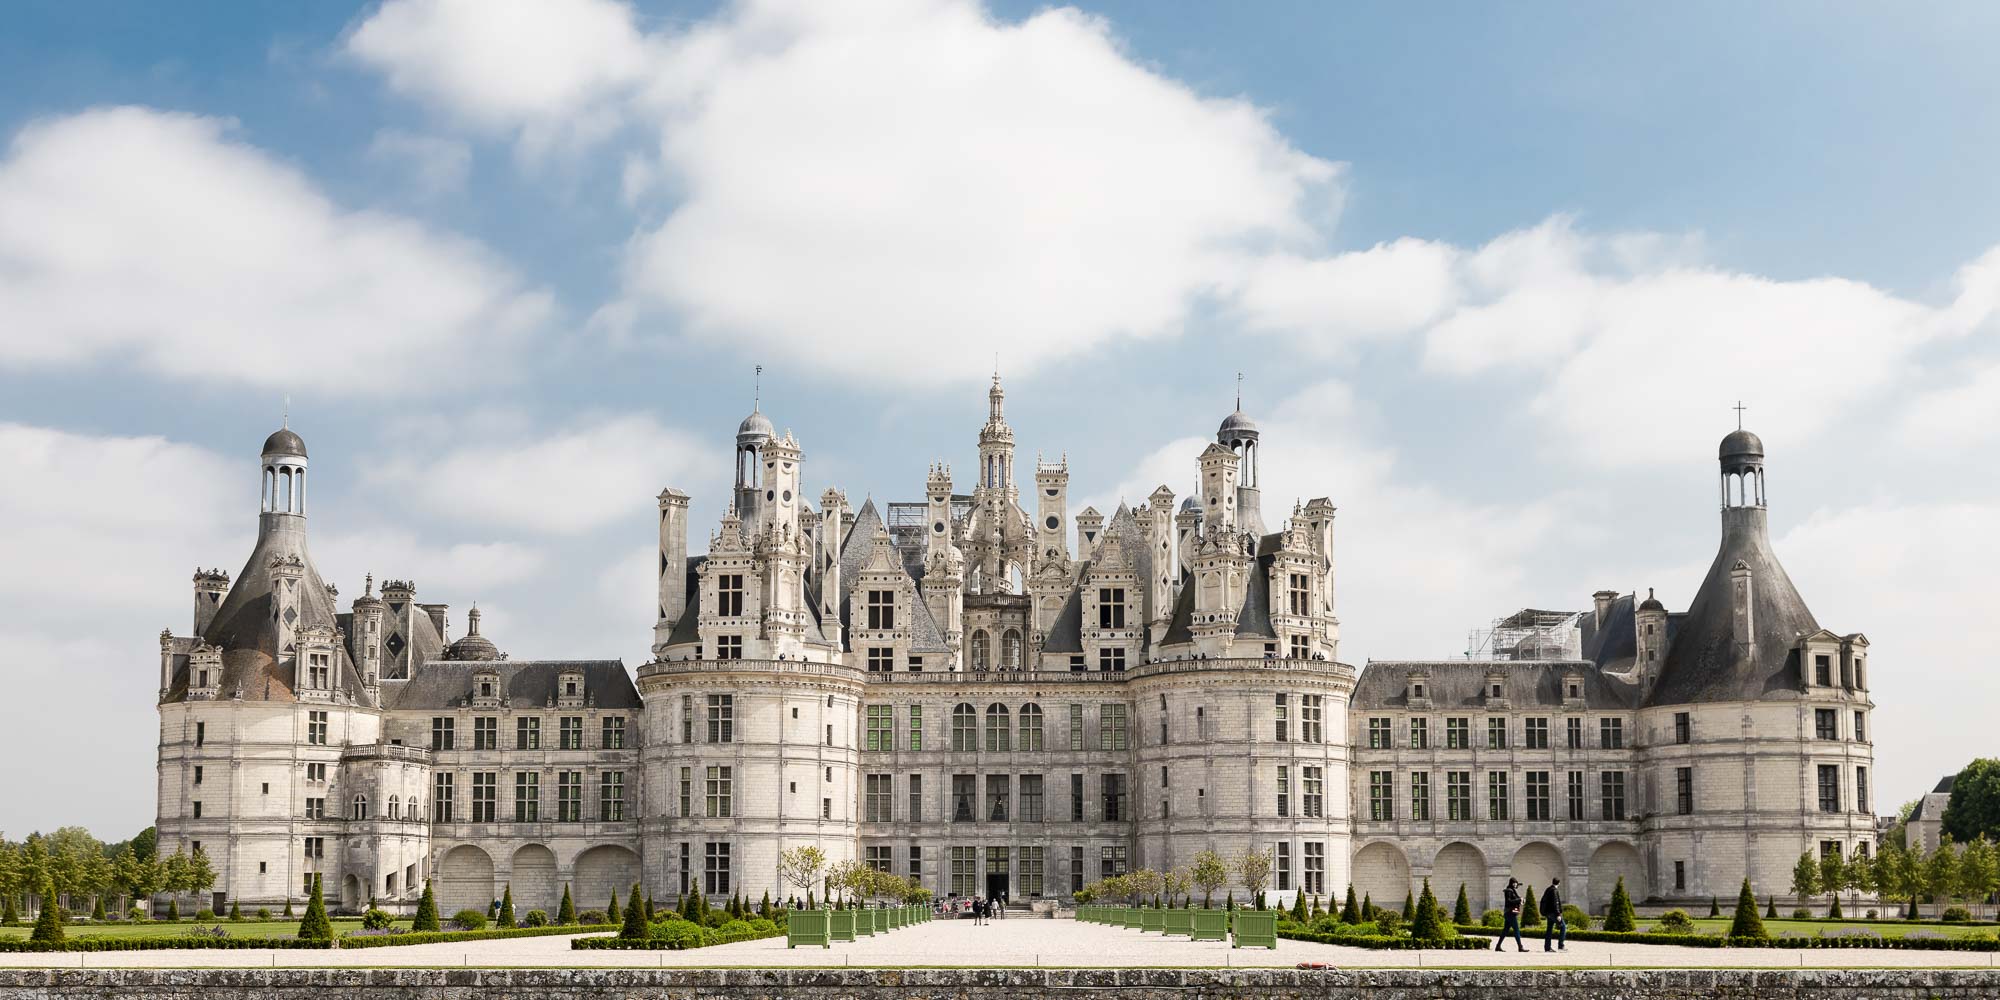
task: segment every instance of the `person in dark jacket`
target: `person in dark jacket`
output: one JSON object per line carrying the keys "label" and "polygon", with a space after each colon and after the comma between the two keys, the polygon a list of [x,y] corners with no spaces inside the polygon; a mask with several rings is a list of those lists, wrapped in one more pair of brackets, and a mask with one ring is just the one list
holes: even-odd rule
{"label": "person in dark jacket", "polygon": [[1517,880],[1510,878],[1504,890],[1503,912],[1505,921],[1502,933],[1496,942],[1496,951],[1504,950],[1504,944],[1507,935],[1510,931],[1516,940],[1517,950],[1521,952],[1526,951],[1521,935],[1520,916],[1523,901]]}
{"label": "person in dark jacket", "polygon": [[1544,951],[1550,951],[1551,939],[1554,938],[1555,950],[1566,950],[1566,919],[1562,916],[1563,899],[1560,887],[1560,878],[1553,878],[1540,899],[1541,912],[1547,921],[1544,939]]}

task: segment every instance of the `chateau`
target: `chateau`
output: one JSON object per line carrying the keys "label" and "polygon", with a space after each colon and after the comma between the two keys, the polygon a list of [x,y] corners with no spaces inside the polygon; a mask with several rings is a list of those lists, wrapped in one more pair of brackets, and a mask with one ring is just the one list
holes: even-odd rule
{"label": "chateau", "polygon": [[935,464],[917,501],[854,506],[835,488],[808,502],[802,444],[754,411],[736,432],[734,499],[700,555],[689,555],[688,495],[670,488],[658,494],[658,608],[650,662],[509,659],[481,628],[476,606],[452,640],[447,605],[420,602],[413,582],[369,579],[344,611],[307,552],[308,449],[289,428],[264,441],[259,539],[240,573],[197,572],[190,633],[160,635],[158,828],[162,850],[201,849],[217,867],[216,904],[276,905],[302,897],[317,872],[340,907],[409,909],[432,878],[445,911],[484,906],[510,885],[518,907],[553,909],[566,883],[584,908],[642,881],[652,896],[794,894],[777,876],[780,850],[804,843],[919,879],[936,893],[1063,901],[1090,881],[1131,868],[1185,866],[1200,849],[1272,851],[1272,889],[1399,901],[1423,879],[1484,909],[1511,874],[1539,887],[1560,873],[1576,900],[1601,908],[1621,876],[1636,899],[1696,900],[1733,895],[1746,874],[1762,892],[1783,891],[1799,852],[1872,849],[1867,639],[1820,628],[1770,548],[1762,442],[1739,429],[1720,444],[1721,545],[1687,611],[1608,590],[1577,614],[1526,611],[1500,623],[1477,659],[1341,663],[1333,503],[1317,498],[1267,524],[1259,491],[1260,430],[1238,407],[1193,462],[1199,490],[1184,500],[1162,485],[1138,507],[1070,512],[1067,464],[1036,462],[1022,483],[996,377],[970,484]]}

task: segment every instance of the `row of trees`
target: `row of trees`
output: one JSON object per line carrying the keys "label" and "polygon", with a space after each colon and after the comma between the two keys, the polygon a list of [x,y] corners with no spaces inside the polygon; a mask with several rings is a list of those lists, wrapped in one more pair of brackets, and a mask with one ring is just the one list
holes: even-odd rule
{"label": "row of trees", "polygon": [[44,897],[51,892],[71,909],[81,909],[80,901],[94,898],[101,906],[103,896],[117,891],[134,899],[148,899],[159,893],[198,894],[213,888],[218,875],[203,851],[159,857],[151,827],[129,841],[106,845],[83,828],[71,826],[46,835],[34,832],[18,843],[0,837],[0,898],[4,898],[5,920],[17,919],[17,905],[47,905]]}
{"label": "row of trees", "polygon": [[1148,897],[1162,898],[1169,908],[1191,900],[1194,889],[1202,891],[1204,908],[1213,906],[1213,894],[1234,875],[1248,891],[1254,904],[1261,909],[1263,905],[1262,893],[1268,884],[1272,868],[1272,853],[1267,849],[1253,848],[1226,859],[1215,851],[1205,850],[1198,853],[1190,865],[1162,872],[1144,868],[1102,879],[1084,888],[1077,897],[1081,903],[1099,899],[1119,899],[1141,901]]}
{"label": "row of trees", "polygon": [[815,845],[800,845],[784,850],[780,856],[780,876],[804,894],[808,908],[813,907],[815,892],[830,901],[838,894],[842,900],[887,900],[913,905],[929,902],[933,894],[916,880],[877,869],[857,859],[830,863],[824,851]]}
{"label": "row of trees", "polygon": [[1914,917],[1919,899],[1928,898],[1935,906],[1934,915],[1939,917],[1952,900],[1965,900],[1975,910],[2000,888],[2000,848],[1981,837],[1963,845],[1954,844],[1947,836],[1936,849],[1903,848],[1886,840],[1875,857],[1858,850],[1847,858],[1833,851],[1816,858],[1810,850],[1801,854],[1795,866],[1791,888],[1803,904],[1819,894],[1832,897],[1828,915],[1841,917],[1839,894],[1876,894],[1885,900],[1907,902]]}

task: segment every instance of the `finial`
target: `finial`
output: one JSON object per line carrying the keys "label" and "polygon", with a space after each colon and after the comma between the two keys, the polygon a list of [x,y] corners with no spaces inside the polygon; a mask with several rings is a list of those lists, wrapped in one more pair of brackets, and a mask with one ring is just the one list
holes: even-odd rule
{"label": "finial", "polygon": [[372,596],[372,572],[366,575],[365,580],[364,596]]}
{"label": "finial", "polygon": [[1241,400],[1241,394],[1243,375],[1240,371],[1236,374],[1236,403],[1235,408],[1239,413],[1242,409]]}
{"label": "finial", "polygon": [[284,399],[284,403],[281,423],[283,429],[288,429],[289,423],[289,395],[287,394]]}
{"label": "finial", "polygon": [[753,377],[753,412],[759,411],[761,398],[761,379],[762,365],[760,364],[755,366],[755,373]]}
{"label": "finial", "polygon": [[1743,412],[1746,408],[1739,400],[1734,408],[1736,410],[1738,418],[1738,430],[1743,430]]}

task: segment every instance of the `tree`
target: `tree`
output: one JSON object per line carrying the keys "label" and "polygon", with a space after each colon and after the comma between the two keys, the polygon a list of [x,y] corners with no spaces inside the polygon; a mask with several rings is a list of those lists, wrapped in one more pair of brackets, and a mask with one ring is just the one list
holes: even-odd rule
{"label": "tree", "polygon": [[1931,894],[1939,916],[1958,886],[1958,850],[1947,836],[1926,859],[1924,867],[1925,883]]}
{"label": "tree", "polygon": [[793,885],[806,894],[810,905],[811,889],[818,884],[821,873],[826,868],[827,860],[824,851],[815,845],[805,844],[786,849],[780,854],[780,873],[786,882]]}
{"label": "tree", "polygon": [[1229,876],[1228,866],[1221,855],[1212,850],[1203,850],[1196,854],[1190,873],[1190,877],[1194,885],[1204,892],[1203,908],[1211,908],[1213,891],[1226,883]]}
{"label": "tree", "polygon": [[[559,925],[569,925],[576,922],[576,912],[571,893],[570,885],[566,881],[556,920]],[[427,896],[430,889],[427,882],[426,890]]]}
{"label": "tree", "polygon": [[1523,927],[1533,927],[1542,923],[1543,917],[1539,912],[1535,893],[1532,885],[1523,885],[1523,892],[1524,902],[1521,912],[1520,922]]}
{"label": "tree", "polygon": [[1745,878],[1742,883],[1729,936],[1733,938],[1768,939],[1768,933],[1758,914],[1755,897],[1749,880]]}
{"label": "tree", "polygon": [[43,882],[41,911],[30,937],[31,942],[57,944],[64,941],[64,933],[60,913],[60,907],[56,901],[56,892],[54,880],[45,876]]}
{"label": "tree", "polygon": [[1307,905],[1304,892],[1296,893],[1294,904],[1291,910],[1291,918],[1295,923],[1303,924],[1307,922],[1308,918]]}
{"label": "tree", "polygon": [[1800,907],[1810,906],[1810,897],[1819,892],[1821,872],[1819,864],[1813,857],[1811,851],[1803,851],[1795,864],[1790,890],[1798,897]]}
{"label": "tree", "polygon": [[1233,867],[1240,881],[1252,895],[1258,909],[1263,909],[1263,891],[1269,880],[1272,866],[1272,854],[1271,850],[1252,847],[1246,849],[1234,859]]}
{"label": "tree", "polygon": [[644,917],[641,886],[635,883],[631,888],[626,909],[624,913],[619,938],[627,940],[645,940],[648,936],[648,926]]}
{"label": "tree", "polygon": [[1470,925],[1474,923],[1465,884],[1461,882],[1453,911],[1453,923],[1460,925]]}
{"label": "tree", "polygon": [[1975,908],[2000,886],[2000,857],[1996,857],[1994,846],[1981,836],[1966,844],[1960,855],[1957,876],[1958,894],[1966,898]]}
{"label": "tree", "polygon": [[1416,941],[1433,942],[1448,937],[1440,919],[1441,908],[1433,893],[1429,879],[1424,879],[1422,895],[1413,904],[1414,913],[1411,919],[1411,934]]}
{"label": "tree", "polygon": [[1873,865],[1873,873],[1876,890],[1886,903],[1904,898],[1907,888],[1907,882],[1903,870],[1903,848],[1885,839],[1881,844]]}
{"label": "tree", "polygon": [[441,927],[431,880],[426,879],[419,905],[412,924],[412,930],[418,932],[432,932],[439,931]]}
{"label": "tree", "polygon": [[608,904],[605,913],[608,921],[619,921],[622,917],[622,911],[620,907],[614,886],[611,890]]}
{"label": "tree", "polygon": [[1636,914],[1621,875],[1615,884],[1612,898],[1604,926],[1605,931],[1619,931],[1628,932],[1636,929]]}
{"label": "tree", "polygon": [[1175,899],[1189,896],[1192,885],[1192,875],[1186,868],[1165,871],[1161,877],[1169,906],[1177,905]]}
{"label": "tree", "polygon": [[1143,897],[1154,895],[1160,891],[1162,880],[1161,873],[1149,868],[1140,868],[1128,873],[1129,887],[1134,895],[1142,898],[1138,901],[1143,905]]}
{"label": "tree", "polygon": [[758,907],[758,917],[766,919],[771,919],[772,915],[772,904],[768,889],[763,894]]}
{"label": "tree", "polygon": [[1846,886],[1847,875],[1844,857],[1837,848],[1822,855],[1819,863],[1820,875],[1818,882],[1819,890],[1833,896],[1829,909],[1829,919],[1840,919],[1842,915],[1839,903],[1839,893]]}
{"label": "tree", "polygon": [[510,929],[516,927],[515,914],[511,891],[511,881],[504,886],[503,896],[498,913],[496,927],[503,929]]}
{"label": "tree", "polygon": [[300,941],[333,941],[333,933],[324,905],[322,892],[321,877],[316,874],[312,880],[312,888],[305,914],[300,923],[296,936]]}
{"label": "tree", "polygon": [[1362,920],[1362,910],[1357,903],[1353,885],[1350,883],[1347,888],[1344,904],[1340,916],[1340,922],[1346,924],[1359,924]]}
{"label": "tree", "polygon": [[184,852],[177,847],[174,853],[163,860],[161,888],[168,893],[170,910],[177,916],[178,910],[178,899],[181,894],[190,890],[190,862]]}
{"label": "tree", "polygon": [[155,827],[149,826],[134,836],[130,842],[130,851],[140,862],[149,862],[157,860],[157,831]]}
{"label": "tree", "polygon": [[190,854],[187,887],[190,892],[199,895],[211,889],[217,880],[217,875],[204,850],[198,848]]}
{"label": "tree", "polygon": [[1875,892],[1877,888],[1877,880],[1875,860],[1865,849],[1863,845],[1857,845],[1844,870],[1844,887],[1858,896],[1851,901],[1858,911],[1859,905],[1858,895]]}
{"label": "tree", "polygon": [[1942,818],[1942,830],[1956,842],[1968,843],[1981,836],[1991,839],[2000,838],[2000,759],[1982,758],[1971,762],[1954,779],[1948,802]]}

